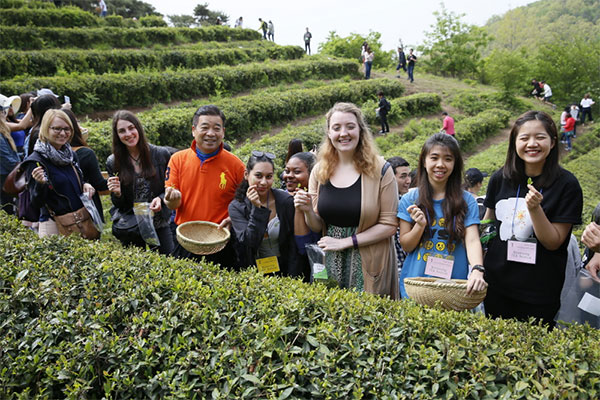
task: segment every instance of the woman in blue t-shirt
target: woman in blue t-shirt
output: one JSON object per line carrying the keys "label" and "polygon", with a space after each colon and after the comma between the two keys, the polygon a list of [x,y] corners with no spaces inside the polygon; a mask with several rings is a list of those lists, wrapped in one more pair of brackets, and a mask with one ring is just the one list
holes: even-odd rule
{"label": "woman in blue t-shirt", "polygon": [[[477,203],[472,196],[461,188],[463,163],[458,143],[452,136],[442,133],[436,133],[427,140],[420,153],[417,179],[418,185],[416,190],[410,191],[400,200],[397,215],[400,219],[400,244],[408,254],[403,266],[400,277],[400,289],[402,298],[408,298],[404,285],[404,279],[411,277],[435,277],[451,279],[468,279],[467,292],[483,290],[487,285],[483,278],[483,258],[478,229],[479,220]],[[469,262],[474,270],[469,274]]]}

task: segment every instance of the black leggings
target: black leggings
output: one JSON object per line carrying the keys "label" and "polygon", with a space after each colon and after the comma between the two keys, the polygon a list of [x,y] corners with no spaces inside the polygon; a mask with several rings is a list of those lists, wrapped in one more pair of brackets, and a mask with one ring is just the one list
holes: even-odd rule
{"label": "black leggings", "polygon": [[534,317],[538,321],[540,321],[551,329],[555,326],[554,318],[560,307],[560,302],[559,298],[555,303],[539,304],[534,304],[509,297],[498,291],[496,291],[490,286],[488,288],[486,297],[484,301],[485,312],[488,317],[497,318],[513,318],[518,320],[527,322],[530,317]]}

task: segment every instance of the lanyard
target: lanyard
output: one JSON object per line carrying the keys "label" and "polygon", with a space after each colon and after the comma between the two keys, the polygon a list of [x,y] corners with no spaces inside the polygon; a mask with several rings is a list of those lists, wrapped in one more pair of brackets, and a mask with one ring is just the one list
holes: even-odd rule
{"label": "lanyard", "polygon": [[[516,215],[516,212],[518,207],[518,203],[520,191],[520,184],[519,184],[516,195],[515,204],[513,212],[513,217],[511,223],[511,237],[515,238],[514,237],[514,223]],[[543,189],[540,189],[540,194],[542,194]]]}

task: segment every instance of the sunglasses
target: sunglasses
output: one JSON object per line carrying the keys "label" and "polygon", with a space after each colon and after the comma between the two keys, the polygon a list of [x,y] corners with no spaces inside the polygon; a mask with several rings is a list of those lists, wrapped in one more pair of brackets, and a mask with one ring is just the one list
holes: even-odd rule
{"label": "sunglasses", "polygon": [[276,156],[273,153],[254,150],[253,150],[251,154],[253,157],[260,158],[265,157],[269,159],[270,160],[274,160]]}

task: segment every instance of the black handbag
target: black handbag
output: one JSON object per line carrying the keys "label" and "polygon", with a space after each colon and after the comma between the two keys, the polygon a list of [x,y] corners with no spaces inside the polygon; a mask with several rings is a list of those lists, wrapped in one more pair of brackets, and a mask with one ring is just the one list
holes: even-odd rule
{"label": "black handbag", "polygon": [[143,241],[143,239],[139,231],[137,219],[132,209],[126,213],[122,214],[117,210],[116,212],[117,214],[113,221],[112,227],[112,231],[113,235],[120,241],[124,243],[127,243]]}

